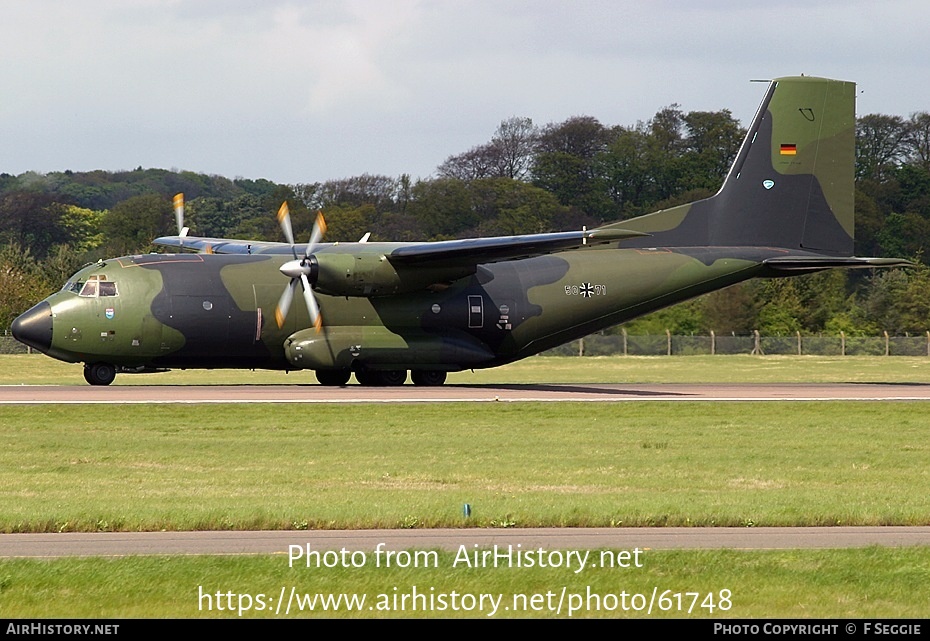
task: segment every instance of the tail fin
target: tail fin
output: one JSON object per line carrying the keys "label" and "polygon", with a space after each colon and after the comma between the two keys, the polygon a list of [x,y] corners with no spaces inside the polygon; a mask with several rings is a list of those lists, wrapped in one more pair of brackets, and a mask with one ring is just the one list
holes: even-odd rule
{"label": "tail fin", "polygon": [[781,78],[772,81],[720,191],[710,198],[607,226],[651,233],[651,237],[624,241],[623,246],[752,246],[785,248],[834,256],[852,256],[854,228],[855,83],[802,76]]}

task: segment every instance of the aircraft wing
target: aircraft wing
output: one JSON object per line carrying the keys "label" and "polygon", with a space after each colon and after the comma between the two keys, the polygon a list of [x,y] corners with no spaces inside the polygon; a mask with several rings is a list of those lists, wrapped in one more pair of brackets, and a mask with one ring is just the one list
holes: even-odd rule
{"label": "aircraft wing", "polygon": [[[371,243],[345,243],[346,247],[364,245],[367,251],[382,251],[392,264],[412,266],[439,265],[449,267],[489,263],[538,256],[578,248],[582,246],[609,243],[627,238],[649,235],[643,232],[618,229],[597,229],[565,232],[416,243],[391,244]],[[303,253],[307,245],[290,245],[286,243],[248,240],[183,236],[167,236],[155,239],[152,244],[195,252],[223,254],[280,254]],[[334,251],[335,245],[330,245],[328,251]]]}
{"label": "aircraft wing", "polygon": [[473,265],[534,257],[579,248],[583,246],[609,243],[627,238],[649,235],[642,232],[618,229],[601,229],[514,236],[479,238],[408,244],[402,245],[385,255],[393,265],[425,266],[434,264],[446,266]]}
{"label": "aircraft wing", "polygon": [[291,246],[286,243],[262,241],[252,241],[237,239],[183,236],[167,236],[157,238],[151,242],[159,246],[172,247],[188,251],[202,253],[231,254],[242,254],[275,253],[288,254],[292,253]]}

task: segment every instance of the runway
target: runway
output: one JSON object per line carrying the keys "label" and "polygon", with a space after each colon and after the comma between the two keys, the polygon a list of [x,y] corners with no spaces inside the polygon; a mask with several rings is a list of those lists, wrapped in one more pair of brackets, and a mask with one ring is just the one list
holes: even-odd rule
{"label": "runway", "polygon": [[930,384],[892,384],[870,383],[810,384],[781,383],[777,384],[518,384],[496,385],[446,385],[432,388],[407,385],[392,387],[364,387],[357,385],[330,387],[318,385],[119,385],[100,387],[82,385],[70,386],[0,386],[0,404],[149,404],[270,403],[418,403],[441,402],[525,402],[726,401],[930,401]]}
{"label": "runway", "polygon": [[435,549],[451,551],[499,546],[525,550],[580,550],[584,549],[643,550],[700,549],[772,550],[793,549],[835,549],[874,546],[897,547],[930,545],[930,527],[712,528],[546,528],[524,529],[436,529],[315,531],[70,533],[48,534],[0,534],[0,558],[51,558],[71,556],[116,557],[134,555],[197,555],[288,554],[292,545],[322,552],[329,550],[372,553],[381,543],[383,550]]}

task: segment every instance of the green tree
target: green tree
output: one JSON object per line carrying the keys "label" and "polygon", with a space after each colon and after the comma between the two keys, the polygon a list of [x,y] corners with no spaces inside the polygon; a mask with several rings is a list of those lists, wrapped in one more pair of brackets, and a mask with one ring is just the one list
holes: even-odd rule
{"label": "green tree", "polygon": [[907,124],[902,117],[879,114],[868,114],[857,119],[856,136],[856,177],[877,180],[881,180],[886,174],[888,170],[894,168],[904,157],[907,152],[906,144],[910,134]]}
{"label": "green tree", "polygon": [[679,187],[686,190],[699,188],[716,190],[722,183],[739,150],[745,131],[728,109],[716,112],[707,112],[693,111],[683,116],[686,131],[683,175]]}
{"label": "green tree", "polygon": [[367,203],[359,206],[345,205],[333,205],[326,210],[325,217],[327,224],[326,241],[352,242],[358,241],[363,235],[371,230],[371,221],[377,218],[374,204]]}
{"label": "green tree", "polygon": [[32,255],[40,259],[47,255],[54,245],[69,242],[72,238],[63,221],[65,206],[55,201],[51,195],[29,190],[16,190],[0,195],[0,241],[7,244],[14,243],[29,250]]}
{"label": "green tree", "polygon": [[68,237],[72,240],[71,248],[78,254],[84,254],[98,248],[104,243],[103,220],[106,215],[106,211],[89,209],[72,205],[63,205],[61,223],[67,232]]}
{"label": "green tree", "polygon": [[40,301],[54,291],[42,276],[37,263],[27,247],[14,243],[9,243],[0,247],[0,320],[4,328],[8,327],[17,316]]}
{"label": "green tree", "polygon": [[564,209],[553,195],[539,188],[520,181],[508,178],[480,179],[469,184],[474,209],[480,220],[476,235],[491,236],[542,233],[551,229],[553,219]]}
{"label": "green tree", "polygon": [[152,240],[158,236],[176,233],[172,204],[168,198],[155,194],[147,194],[130,198],[117,204],[103,216],[102,226],[105,237],[105,246],[111,255],[121,255],[145,251],[149,248]]}
{"label": "green tree", "polygon": [[930,288],[930,268],[921,263],[917,268],[911,269],[879,270],[870,280],[863,306],[865,313],[865,320],[881,330],[900,335],[906,332],[915,333],[922,333],[930,329],[930,297],[926,296]]}
{"label": "green tree", "polygon": [[783,336],[792,334],[803,329],[801,318],[803,314],[803,303],[793,278],[759,281],[755,288],[759,300],[758,329],[762,335]]}
{"label": "green tree", "polygon": [[883,253],[889,256],[908,256],[921,255],[927,249],[925,245],[930,238],[930,221],[917,214],[909,213],[892,213],[887,216],[881,229],[876,237]]}
{"label": "green tree", "polygon": [[454,237],[467,229],[474,228],[480,221],[472,206],[471,195],[465,182],[450,178],[441,178],[433,180],[417,182],[411,189],[411,200],[408,209],[417,221],[420,227],[428,237],[436,237],[449,238]]}
{"label": "green tree", "polygon": [[553,193],[561,204],[575,208],[599,221],[606,221],[617,217],[617,209],[607,194],[599,169],[598,156],[607,149],[612,133],[593,117],[581,116],[571,118],[560,124],[551,124],[545,127],[540,134],[538,151],[532,171],[534,185]]}
{"label": "green tree", "polygon": [[713,331],[719,334],[731,334],[746,335],[758,327],[759,303],[749,283],[740,283],[706,295],[700,298],[702,312],[704,319],[704,331]]}

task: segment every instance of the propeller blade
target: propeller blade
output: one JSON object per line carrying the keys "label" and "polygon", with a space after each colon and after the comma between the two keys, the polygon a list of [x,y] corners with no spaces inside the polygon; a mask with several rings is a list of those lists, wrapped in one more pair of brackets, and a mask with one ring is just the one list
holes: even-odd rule
{"label": "propeller blade", "polygon": [[178,235],[180,239],[180,244],[179,249],[183,250],[184,238],[187,236],[189,229],[184,226],[184,197],[183,193],[179,193],[174,196],[173,201],[177,227]]}
{"label": "propeller blade", "polygon": [[311,235],[310,240],[307,246],[307,250],[305,256],[309,257],[313,248],[322,238],[325,235],[327,227],[322,211],[318,211],[317,215]]}
{"label": "propeller blade", "polygon": [[289,212],[289,208],[285,200],[280,207],[277,214],[277,219],[286,239],[291,246],[295,244]]}
{"label": "propeller blade", "polygon": [[275,311],[275,318],[279,328],[283,328],[298,282],[300,282],[307,310],[312,324],[318,333],[322,328],[322,317],[308,277],[308,271],[312,269],[311,254],[315,245],[319,243],[326,231],[326,224],[321,212],[318,213],[303,259],[297,259],[294,239],[288,206],[286,200],[279,209],[277,218],[283,232],[295,255],[295,260],[283,264],[279,269],[285,275],[290,277],[289,284],[282,294]]}
{"label": "propeller blade", "polygon": [[303,287],[303,293],[311,322],[315,328],[317,333],[321,332],[322,324],[322,317],[318,305],[315,300],[309,281],[306,274],[301,274],[301,280]]}
{"label": "propeller blade", "polygon": [[175,215],[178,233],[179,235],[183,236],[182,231],[184,228],[184,197],[183,193],[179,193],[174,196],[173,201]]}
{"label": "propeller blade", "polygon": [[284,290],[275,310],[275,319],[279,329],[283,327],[286,318],[293,298],[294,290],[297,284],[297,279],[292,279],[289,284]]}

